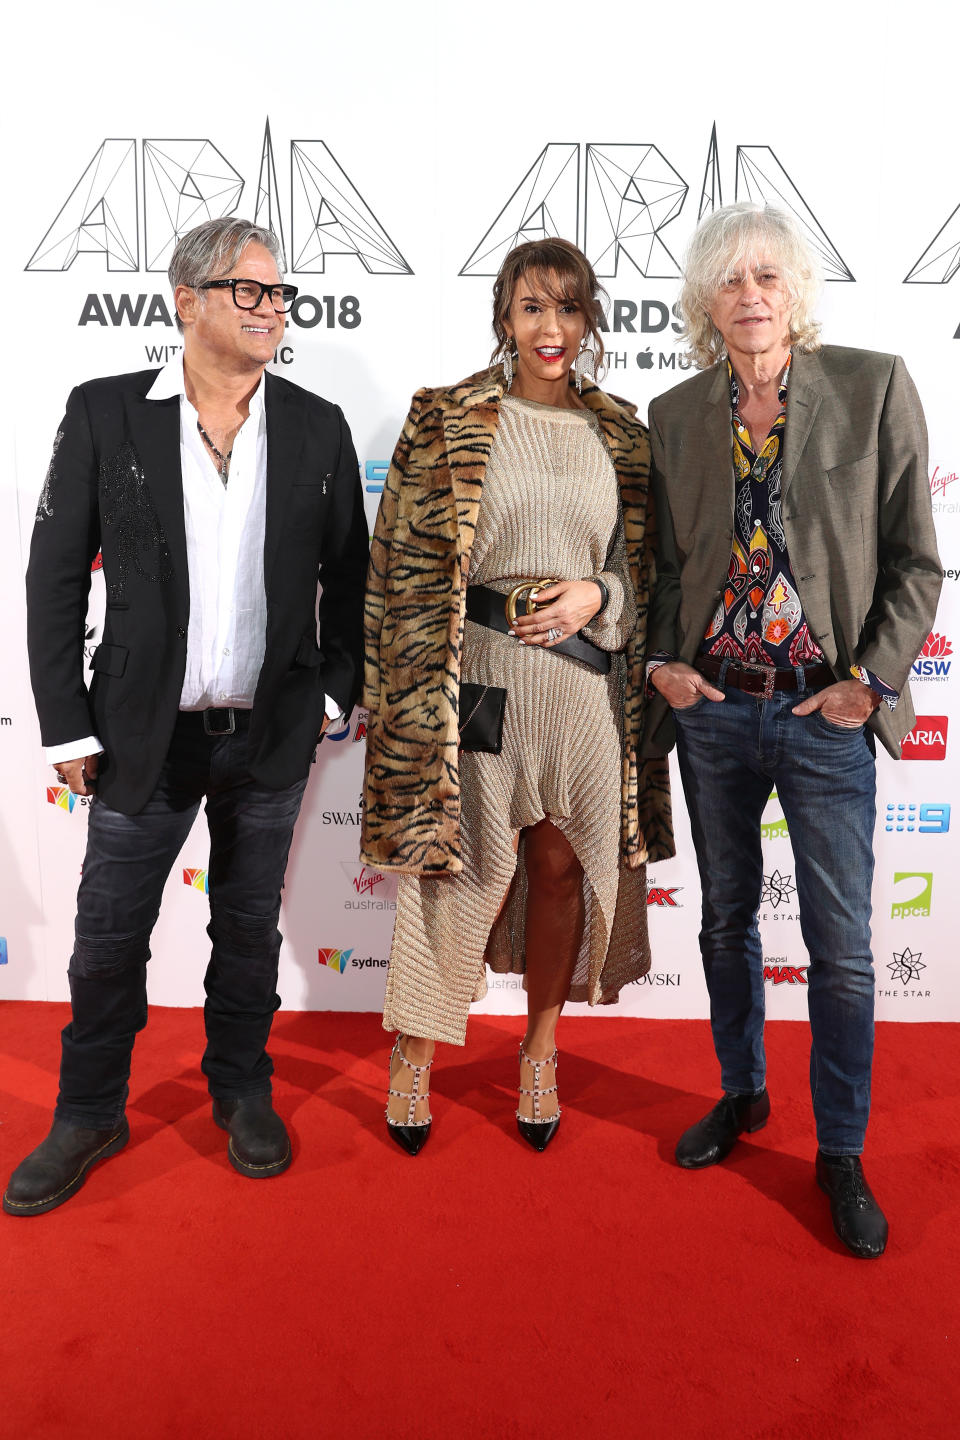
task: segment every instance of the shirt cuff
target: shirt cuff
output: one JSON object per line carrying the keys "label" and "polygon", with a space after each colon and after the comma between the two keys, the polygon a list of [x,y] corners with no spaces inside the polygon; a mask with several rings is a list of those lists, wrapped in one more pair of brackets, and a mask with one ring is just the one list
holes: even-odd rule
{"label": "shirt cuff", "polygon": [[328,728],[332,728],[343,719],[345,713],[339,703],[329,695],[325,693],[325,713],[330,723]]}
{"label": "shirt cuff", "polygon": [[850,672],[853,677],[876,692],[891,710],[895,709],[900,698],[899,693],[880,679],[876,674],[865,667],[858,665],[851,665]]}
{"label": "shirt cuff", "polygon": [[96,735],[71,742],[66,742],[53,746],[44,747],[44,757],[47,763],[52,764],[74,760],[96,754],[103,753],[103,747]]}

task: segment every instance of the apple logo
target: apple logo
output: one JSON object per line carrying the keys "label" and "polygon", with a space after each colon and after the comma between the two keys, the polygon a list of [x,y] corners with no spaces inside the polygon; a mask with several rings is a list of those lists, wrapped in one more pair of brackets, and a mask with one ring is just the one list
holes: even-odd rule
{"label": "apple logo", "polygon": [[644,369],[648,369],[653,368],[654,362],[654,358],[648,346],[647,351],[637,353],[636,358],[636,362],[639,368]]}

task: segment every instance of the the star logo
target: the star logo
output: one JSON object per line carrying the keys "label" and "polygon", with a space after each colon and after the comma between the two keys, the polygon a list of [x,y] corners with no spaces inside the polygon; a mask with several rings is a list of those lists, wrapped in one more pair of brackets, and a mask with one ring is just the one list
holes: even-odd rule
{"label": "the star logo", "polygon": [[790,897],[796,892],[796,888],[792,883],[792,875],[783,875],[777,869],[772,874],[763,877],[763,887],[761,897],[761,904],[767,904],[776,909],[780,904],[788,902]]}
{"label": "the star logo", "polygon": [[891,972],[892,980],[905,984],[913,980],[919,980],[921,971],[927,967],[921,960],[922,952],[914,953],[906,946],[901,953],[894,952],[894,959],[886,966]]}

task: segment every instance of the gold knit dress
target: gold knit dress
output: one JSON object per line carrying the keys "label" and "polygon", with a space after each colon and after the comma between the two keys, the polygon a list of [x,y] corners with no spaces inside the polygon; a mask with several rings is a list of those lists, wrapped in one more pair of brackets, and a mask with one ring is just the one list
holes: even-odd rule
{"label": "gold knit dress", "polygon": [[[443,877],[400,876],[383,1020],[386,1029],[463,1045],[470,1002],[486,994],[485,964],[497,972],[524,972],[527,881],[523,841],[514,849],[517,834],[547,817],[565,835],[582,867],[586,924],[569,991],[571,1000],[612,1004],[623,986],[643,973],[649,960],[645,866],[632,870],[620,864],[621,726],[625,662],[615,653],[607,676],[574,658],[531,647],[468,620],[465,625],[460,679],[507,689],[502,754],[460,752],[462,873]],[[552,407],[506,395],[485,475],[468,580],[506,593],[523,579],[604,577],[610,603],[584,633],[603,649],[618,651],[636,624],[636,610],[626,559],[616,474],[593,412]]]}

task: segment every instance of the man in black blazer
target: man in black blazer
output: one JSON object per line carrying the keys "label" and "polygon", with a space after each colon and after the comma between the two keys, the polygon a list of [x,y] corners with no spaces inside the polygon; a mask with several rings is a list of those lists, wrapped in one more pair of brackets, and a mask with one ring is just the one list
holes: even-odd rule
{"label": "man in black blazer", "polygon": [[[276,1175],[290,1165],[290,1140],[271,1103],[272,1062],[265,1049],[277,997],[280,895],[289,848],[315,746],[330,720],[351,709],[359,689],[367,532],[356,455],[340,408],[268,372],[296,291],[280,279],[281,254],[272,234],[235,217],[206,222],[180,239],[169,266],[184,353],[162,369],[92,381],[72,391],[39,503],[27,577],[29,658],[46,757],[74,793],[92,796],[70,974],[72,1018],[62,1035],[60,1090],[51,1134],[15,1169],[2,1200],[8,1214],[35,1216],[61,1204],[81,1187],[91,1166],[122,1149],[130,1135],[124,1113],[134,1036],[146,1023],[146,962],[163,886],[203,800],[208,817],[211,959],[205,976],[207,1044],[202,1063],[233,1167],[253,1179]],[[107,599],[104,636],[92,659],[89,692],[83,678],[83,637],[91,562],[101,550]]]}

